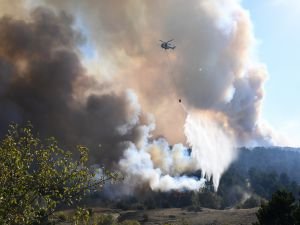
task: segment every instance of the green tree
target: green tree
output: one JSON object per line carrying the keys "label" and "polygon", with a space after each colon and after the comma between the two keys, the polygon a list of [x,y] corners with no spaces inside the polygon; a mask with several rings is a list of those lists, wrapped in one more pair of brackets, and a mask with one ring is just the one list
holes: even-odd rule
{"label": "green tree", "polygon": [[300,209],[299,200],[296,207],[296,208],[293,212],[293,214],[292,214],[295,221],[294,225],[300,225]]}
{"label": "green tree", "polygon": [[257,213],[256,214],[258,221],[257,223],[254,223],[254,225],[290,225],[299,224],[299,220],[297,223],[297,217],[299,210],[299,206],[295,203],[295,199],[292,193],[282,190],[280,190],[275,192],[272,196],[271,200],[266,204],[262,204]]}
{"label": "green tree", "polygon": [[0,224],[44,224],[48,221],[48,217],[63,206],[70,206],[81,200],[87,194],[93,189],[101,188],[107,180],[116,179],[117,174],[104,171],[101,176],[96,179],[95,170],[89,169],[87,162],[88,160],[88,149],[82,146],[77,147],[80,158],[79,160],[74,160],[72,153],[64,150],[59,147],[57,141],[53,138],[42,140],[33,134],[31,124],[21,128],[16,125],[11,125],[7,134],[0,142]]}

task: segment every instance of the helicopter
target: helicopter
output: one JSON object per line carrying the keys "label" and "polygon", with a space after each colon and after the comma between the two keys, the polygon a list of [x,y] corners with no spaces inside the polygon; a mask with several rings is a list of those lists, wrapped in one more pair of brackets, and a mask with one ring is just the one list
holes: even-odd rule
{"label": "helicopter", "polygon": [[170,49],[174,50],[176,47],[176,46],[171,44],[170,42],[171,42],[175,39],[172,39],[166,42],[161,40],[159,41],[162,42],[161,45],[162,48],[166,50]]}

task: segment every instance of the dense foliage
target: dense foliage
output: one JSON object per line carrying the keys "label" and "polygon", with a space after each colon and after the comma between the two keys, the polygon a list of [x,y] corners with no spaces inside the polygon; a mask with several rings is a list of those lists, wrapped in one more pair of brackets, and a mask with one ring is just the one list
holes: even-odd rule
{"label": "dense foliage", "polygon": [[258,211],[256,215],[257,215],[258,222],[253,225],[296,225],[300,224],[300,209],[299,202],[295,202],[295,199],[292,193],[282,190],[277,190],[272,196],[271,200],[267,204],[262,204]]}
{"label": "dense foliage", "polygon": [[79,201],[91,190],[95,188],[100,188],[106,181],[115,177],[113,173],[102,173],[101,177],[95,178],[95,171],[90,169],[87,164],[88,158],[88,149],[82,146],[78,146],[79,160],[74,160],[71,153],[60,148],[54,138],[42,140],[33,134],[31,125],[21,128],[16,125],[12,125],[9,130],[7,135],[0,141],[0,147],[0,224],[41,224],[47,222],[49,216],[64,206],[70,206]]}
{"label": "dense foliage", "polygon": [[276,147],[257,147],[253,149],[241,148],[239,151],[239,155],[238,159],[234,162],[232,166],[238,170],[242,175],[246,176],[251,168],[255,168],[259,171],[263,171],[267,173],[274,172],[278,174],[286,173],[290,179],[300,184],[300,148]]}

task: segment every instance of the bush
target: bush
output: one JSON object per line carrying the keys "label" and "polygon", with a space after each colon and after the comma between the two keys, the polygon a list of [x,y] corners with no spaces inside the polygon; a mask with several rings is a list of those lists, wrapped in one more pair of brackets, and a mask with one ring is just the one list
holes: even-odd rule
{"label": "bush", "polygon": [[55,138],[50,138],[42,140],[35,136],[32,131],[32,127],[30,124],[25,127],[21,128],[16,125],[11,125],[7,134],[0,142],[0,206],[0,224],[37,224],[46,223],[49,217],[60,207],[66,205],[70,206],[79,201],[94,188],[101,187],[107,179],[111,179],[115,176],[109,172],[103,179],[95,180],[93,171],[89,169],[87,164],[88,158],[88,149],[79,145],[77,149],[80,156],[79,160],[74,160],[73,156],[71,153],[60,148]]}
{"label": "bush", "polygon": [[116,221],[115,220],[112,215],[108,215],[102,214],[104,215],[98,215],[95,220],[94,224],[99,225],[117,225]]}
{"label": "bush", "polygon": [[67,221],[67,217],[65,213],[61,212],[57,214],[57,218],[61,221],[63,222]]}

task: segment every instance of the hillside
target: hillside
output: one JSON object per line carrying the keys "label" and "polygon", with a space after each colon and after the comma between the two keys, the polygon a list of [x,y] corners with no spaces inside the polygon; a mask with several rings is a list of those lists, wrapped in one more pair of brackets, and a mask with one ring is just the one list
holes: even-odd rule
{"label": "hillside", "polygon": [[267,147],[269,148],[261,147],[257,147],[253,149],[241,148],[237,160],[233,163],[231,167],[237,169],[241,174],[245,175],[248,173],[249,169],[254,168],[266,172],[275,172],[279,174],[284,173],[288,175],[290,179],[300,183],[300,148],[278,147]]}

